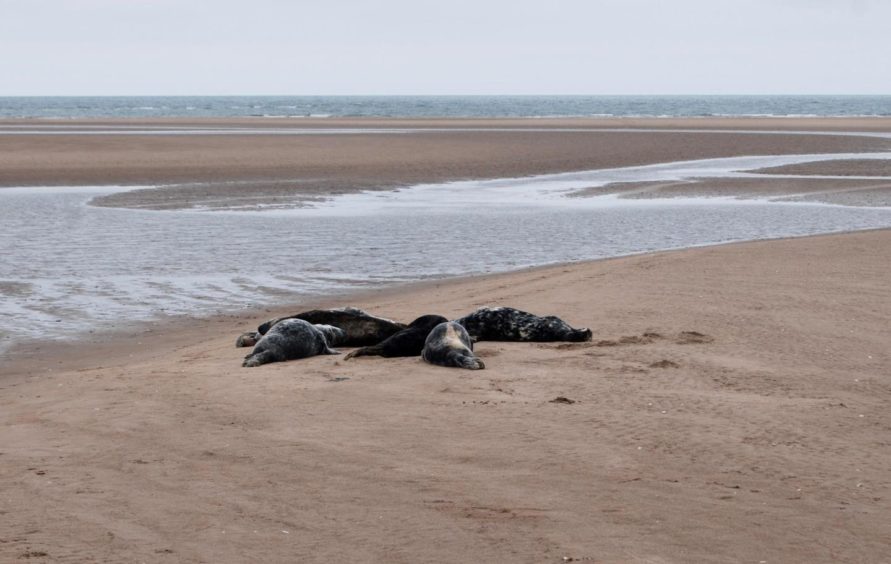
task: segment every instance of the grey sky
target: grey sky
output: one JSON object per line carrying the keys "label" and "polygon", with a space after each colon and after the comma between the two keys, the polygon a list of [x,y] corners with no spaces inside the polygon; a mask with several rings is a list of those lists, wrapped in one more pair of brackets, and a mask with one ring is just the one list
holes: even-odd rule
{"label": "grey sky", "polygon": [[0,0],[0,95],[157,94],[721,94],[844,93],[891,94],[891,0],[449,0],[434,2],[415,0],[240,1],[224,0]]}

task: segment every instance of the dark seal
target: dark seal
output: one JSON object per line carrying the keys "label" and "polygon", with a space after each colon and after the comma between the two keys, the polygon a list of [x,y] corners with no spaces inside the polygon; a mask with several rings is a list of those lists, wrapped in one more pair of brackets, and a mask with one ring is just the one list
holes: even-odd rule
{"label": "dark seal", "polygon": [[437,315],[424,315],[411,322],[407,328],[394,334],[376,345],[360,348],[346,355],[345,359],[361,356],[406,357],[420,355],[424,347],[427,336],[434,327],[441,323],[447,322],[447,318]]}
{"label": "dark seal", "polygon": [[376,344],[407,327],[403,324],[389,319],[374,316],[362,310],[350,307],[336,309],[307,311],[290,316],[273,319],[259,326],[257,331],[263,336],[275,325],[286,319],[301,319],[313,324],[325,324],[341,329],[346,333],[339,345],[348,346],[368,346]]}
{"label": "dark seal", "polygon": [[517,341],[534,342],[565,341],[578,342],[592,340],[592,331],[587,328],[575,329],[557,317],[551,316],[542,317],[510,307],[483,307],[455,321],[463,326],[475,341]]}
{"label": "dark seal", "polygon": [[446,322],[439,324],[433,328],[427,337],[421,355],[426,362],[436,365],[469,369],[485,369],[485,364],[473,352],[473,342],[464,327],[455,322]]}
{"label": "dark seal", "polygon": [[326,333],[334,335],[341,330],[331,327],[319,327],[300,319],[288,319],[275,324],[257,343],[251,354],[247,355],[243,363],[243,367],[254,367],[269,363],[305,358],[312,356],[324,354],[339,354],[339,352],[330,348],[326,337]]}

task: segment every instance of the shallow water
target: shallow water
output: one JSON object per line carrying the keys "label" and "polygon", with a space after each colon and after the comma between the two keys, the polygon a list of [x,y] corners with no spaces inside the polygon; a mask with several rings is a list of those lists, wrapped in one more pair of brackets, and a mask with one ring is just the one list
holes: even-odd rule
{"label": "shallow water", "polygon": [[173,315],[206,315],[245,307],[297,302],[310,296],[430,278],[510,270],[530,266],[734,241],[886,227],[891,227],[891,209],[794,201],[742,200],[727,198],[623,199],[614,195],[569,199],[571,192],[614,182],[745,176],[733,171],[822,159],[889,157],[885,154],[717,159],[516,179],[424,185],[397,191],[343,195],[311,208],[279,208],[266,211],[144,211],[89,206],[92,197],[126,189],[117,187],[22,188],[0,190],[0,325],[0,348],[18,338],[68,338],[112,325]]}

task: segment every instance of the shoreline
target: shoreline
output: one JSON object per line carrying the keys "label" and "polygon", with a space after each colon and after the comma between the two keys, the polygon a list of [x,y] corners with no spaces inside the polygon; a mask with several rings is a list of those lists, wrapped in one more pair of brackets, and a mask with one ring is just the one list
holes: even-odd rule
{"label": "shoreline", "polygon": [[[0,384],[3,383],[5,368],[14,367],[11,372],[33,364],[34,372],[21,372],[24,376],[51,369],[51,365],[92,362],[93,353],[83,354],[78,350],[86,346],[100,344],[120,352],[119,362],[125,353],[129,359],[136,349],[130,350],[127,343],[137,338],[137,348],[144,348],[153,337],[167,343],[172,335],[175,342],[194,332],[202,333],[222,324],[247,323],[231,335],[233,343],[242,332],[255,330],[258,325],[270,319],[310,310],[349,306],[363,308],[360,302],[370,300],[375,301],[392,299],[403,293],[415,294],[444,287],[496,281],[500,278],[531,276],[538,274],[642,257],[673,256],[696,250],[808,239],[830,238],[849,235],[891,232],[890,228],[884,228],[829,232],[797,236],[738,240],[632,253],[592,259],[529,266],[511,270],[463,275],[412,281],[365,289],[348,290],[332,293],[305,295],[303,300],[272,303],[195,316],[179,315],[127,323],[105,331],[94,330],[67,338],[43,342],[31,339],[11,343],[6,349],[0,349],[0,360],[5,360],[5,366],[0,364]],[[407,324],[411,319],[399,320]]]}

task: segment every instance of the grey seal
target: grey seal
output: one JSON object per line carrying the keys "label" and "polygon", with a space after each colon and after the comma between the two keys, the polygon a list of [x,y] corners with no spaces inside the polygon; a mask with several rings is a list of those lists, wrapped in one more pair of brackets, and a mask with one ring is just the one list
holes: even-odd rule
{"label": "grey seal", "polygon": [[392,335],[374,346],[360,348],[346,355],[345,359],[363,356],[403,357],[420,355],[425,344],[426,339],[431,330],[437,325],[449,321],[444,317],[437,315],[424,315],[411,322],[407,328]]}
{"label": "grey seal", "polygon": [[258,327],[258,331],[262,336],[278,323],[286,319],[301,319],[313,324],[323,324],[332,326],[343,330],[345,335],[339,345],[348,346],[368,346],[376,344],[407,327],[403,324],[389,319],[374,316],[360,309],[352,307],[323,310],[312,310],[289,316],[273,319],[262,324]]}
{"label": "grey seal", "polygon": [[575,329],[559,318],[552,316],[542,317],[510,307],[483,307],[455,321],[463,326],[475,341],[519,341],[532,342],[565,341],[578,342],[592,340],[592,331],[587,328]]}
{"label": "grey seal", "polygon": [[343,337],[343,331],[334,327],[324,326],[317,326],[300,319],[288,319],[275,324],[257,343],[252,352],[246,356],[243,363],[243,367],[254,367],[269,363],[298,359],[323,354],[339,354],[339,352],[330,348],[326,334],[330,334],[335,339]]}
{"label": "grey seal", "polygon": [[470,369],[485,369],[485,364],[473,352],[473,343],[468,333],[463,326],[455,322],[445,322],[437,325],[433,328],[427,337],[422,352],[422,358],[429,363],[442,366]]}

